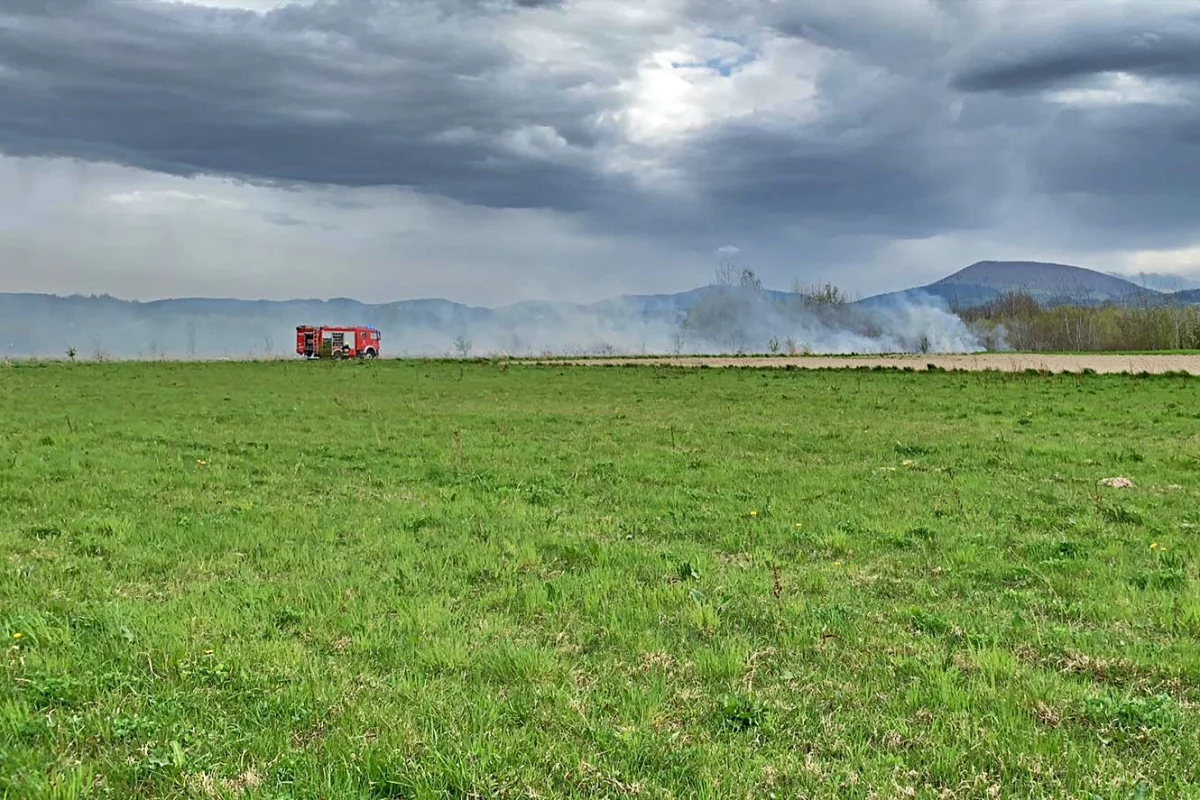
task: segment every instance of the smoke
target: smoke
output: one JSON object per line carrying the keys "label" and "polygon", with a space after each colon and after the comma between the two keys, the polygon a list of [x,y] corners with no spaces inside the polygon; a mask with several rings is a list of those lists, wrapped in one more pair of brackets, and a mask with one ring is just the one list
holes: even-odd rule
{"label": "smoke", "polygon": [[889,353],[953,353],[978,352],[985,349],[977,335],[939,299],[919,292],[874,299],[867,303],[850,303],[836,288],[828,285],[814,290],[783,293],[764,291],[753,272],[745,271],[734,280],[727,275],[707,290],[684,315],[681,324],[692,351],[809,353],[818,354]]}
{"label": "smoke", "polygon": [[760,286],[712,286],[679,295],[625,297],[588,305],[553,302],[529,302],[493,309],[472,307],[441,300],[418,300],[371,306],[350,300],[257,301],[190,299],[136,303],[105,296],[0,295],[0,352],[7,357],[62,358],[71,350],[77,359],[228,359],[294,357],[296,325],[373,325],[381,330],[383,357],[503,356],[746,353],[813,353],[976,352],[986,349],[962,321],[935,298],[895,300],[866,305],[763,290]]}

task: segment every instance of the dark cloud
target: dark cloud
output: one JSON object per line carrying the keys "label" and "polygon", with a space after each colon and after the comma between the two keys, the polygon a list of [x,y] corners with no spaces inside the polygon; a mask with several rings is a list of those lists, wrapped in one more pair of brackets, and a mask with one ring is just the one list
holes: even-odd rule
{"label": "dark cloud", "polygon": [[[0,148],[17,155],[51,154],[112,161],[177,174],[217,173],[249,178],[358,186],[395,185],[415,187],[474,203],[506,207],[581,208],[587,197],[617,185],[599,180],[579,146],[593,137],[584,120],[597,109],[569,97],[576,79],[560,76],[513,76],[514,56],[485,35],[491,20],[466,6],[444,12],[436,4],[328,3],[312,7],[289,7],[267,15],[165,4],[97,1],[76,4],[74,14],[0,12],[0,63],[12,76],[0,75]],[[532,127],[535,151],[523,153],[508,145]],[[477,36],[461,35],[474,24]]]}
{"label": "dark cloud", "polygon": [[1060,13],[1047,21],[1035,16],[1016,27],[985,31],[956,55],[949,79],[952,91],[964,92],[966,116],[975,116],[977,124],[1010,131],[1009,162],[1026,176],[1025,198],[1053,207],[1060,242],[1090,242],[1131,248],[1182,245],[1195,238],[1196,186],[1200,185],[1200,14],[1192,4],[1147,2],[1091,6],[1096,15]]}
{"label": "dark cloud", "polygon": [[1200,117],[1194,105],[1142,106],[1134,113],[1083,111],[1061,113],[1047,123],[1028,152],[1028,168],[1034,192],[1055,199],[1064,236],[1116,243],[1129,248],[1183,245],[1196,236],[1197,190],[1200,182]]}
{"label": "dark cloud", "polygon": [[762,19],[784,35],[796,37],[850,56],[864,64],[885,66],[892,74],[928,73],[933,62],[948,51],[956,39],[961,12],[950,3],[940,5],[921,0],[891,0],[871,3],[845,2],[827,2],[823,0],[792,0],[786,3],[769,3],[762,6]]}
{"label": "dark cloud", "polygon": [[1200,74],[1200,37],[1191,38],[1172,34],[1168,40],[1150,38],[1117,44],[1080,42],[1075,49],[1037,53],[1018,60],[983,64],[969,68],[955,77],[954,86],[962,91],[1009,91],[1036,90],[1105,72],[1125,72],[1162,76],[1184,76]]}
{"label": "dark cloud", "polygon": [[[540,209],[571,228],[613,242],[634,236],[709,253],[730,245],[784,265],[800,246],[809,260],[869,259],[875,242],[1019,229],[1027,240],[1099,247],[1183,241],[1196,236],[1195,191],[1200,174],[1200,15],[1182,2],[1130,2],[1015,5],[998,0],[882,0],[875,2],[736,0],[320,0],[261,13],[146,0],[9,0],[0,4],[0,152],[21,157],[63,156],[184,176],[228,176],[261,185],[412,188],[428,199],[498,210]],[[280,236],[312,226],[313,213],[266,215]],[[332,193],[313,208],[369,209],[372,199]],[[1126,73],[1142,83],[1114,85],[1114,73]],[[671,74],[661,63],[688,66]]]}
{"label": "dark cloud", "polygon": [[1035,32],[1022,40],[1007,42],[986,39],[971,55],[973,62],[961,68],[953,78],[953,86],[960,91],[1034,91],[1089,78],[1098,74],[1120,72],[1171,78],[1200,76],[1200,12],[1159,18],[1139,15],[1135,5],[1130,15],[1104,24],[1085,24],[1064,30],[1056,27],[1045,33]]}
{"label": "dark cloud", "polygon": [[764,228],[819,219],[829,232],[878,234],[903,237],[932,235],[950,229],[976,226],[992,200],[983,192],[970,196],[968,189],[979,182],[960,172],[981,167],[947,141],[941,150],[929,142],[882,135],[862,138],[847,130],[842,137],[804,137],[787,130],[767,130],[749,125],[724,126],[694,141],[682,155],[691,169],[704,170],[704,191],[716,208],[736,208]]}

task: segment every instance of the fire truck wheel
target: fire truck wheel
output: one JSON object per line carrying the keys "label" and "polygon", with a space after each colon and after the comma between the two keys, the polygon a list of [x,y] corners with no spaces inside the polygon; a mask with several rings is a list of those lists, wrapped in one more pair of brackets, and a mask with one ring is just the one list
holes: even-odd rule
{"label": "fire truck wheel", "polygon": [[376,351],[372,349],[366,349],[364,356],[367,359],[372,359],[376,358]]}

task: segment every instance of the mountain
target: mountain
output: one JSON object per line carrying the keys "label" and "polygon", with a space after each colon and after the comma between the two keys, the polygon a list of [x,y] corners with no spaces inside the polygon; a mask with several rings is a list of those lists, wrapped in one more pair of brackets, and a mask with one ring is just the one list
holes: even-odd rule
{"label": "mountain", "polygon": [[472,345],[471,352],[554,352],[575,353],[649,349],[666,352],[678,327],[678,316],[666,301],[619,298],[589,305],[560,302],[523,302],[496,308],[483,308],[441,299],[418,299],[371,305],[350,299],[269,301],[208,298],[187,298],[137,302],[106,296],[69,296],[0,293],[0,357],[59,357],[73,349],[79,358],[171,356],[210,358],[285,355],[293,352],[297,324],[374,325],[384,331],[384,352],[393,355],[449,354],[457,350],[459,337]]}
{"label": "mountain", "polygon": [[[1200,289],[1200,277],[1196,273],[1182,274],[1147,272],[1139,272],[1134,282],[1143,287],[1165,293],[1177,293],[1181,291]],[[1117,273],[1108,272],[1107,274],[1122,278],[1127,276]]]}
{"label": "mountain", "polygon": [[1142,287],[1130,281],[1113,275],[1075,266],[1044,262],[980,261],[935,282],[919,287],[867,298],[862,303],[868,306],[904,300],[916,300],[923,296],[939,298],[952,308],[959,309],[982,305],[1002,294],[1016,292],[1026,292],[1044,305],[1059,305],[1073,303],[1089,305],[1165,297],[1163,293]]}
{"label": "mountain", "polygon": [[[779,312],[795,295],[766,289],[752,304],[724,303],[715,287],[708,286],[673,294],[625,295],[588,304],[531,300],[494,308],[476,307],[438,298],[369,304],[346,298],[275,301],[202,298],[185,298],[138,302],[101,295],[0,294],[0,357],[60,357],[72,348],[80,358],[127,357],[238,357],[292,354],[297,324],[374,325],[384,331],[384,352],[391,355],[443,355],[463,350],[475,353],[536,353],[674,352],[681,348],[680,320],[687,311],[704,302],[710,322],[736,330],[754,330],[779,343],[791,338],[807,346],[858,347],[873,343],[848,339],[826,319],[781,316]],[[925,286],[866,298],[846,309],[846,319],[855,319],[859,328],[898,331],[891,341],[910,341],[910,325],[946,324],[951,315],[934,311],[939,304],[957,310],[983,303],[1004,292],[1026,291],[1046,305],[1068,302],[1105,302],[1200,303],[1200,289],[1163,294],[1119,277],[1063,264],[981,261]]]}

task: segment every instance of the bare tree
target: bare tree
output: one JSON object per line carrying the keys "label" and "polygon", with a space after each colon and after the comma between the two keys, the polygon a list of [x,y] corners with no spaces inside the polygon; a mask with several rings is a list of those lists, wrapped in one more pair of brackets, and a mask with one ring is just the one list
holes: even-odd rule
{"label": "bare tree", "polygon": [[747,326],[754,322],[763,307],[764,297],[762,281],[753,270],[725,262],[716,269],[712,284],[686,312],[680,324],[680,331],[683,336],[714,344],[730,352],[743,352],[748,346]]}
{"label": "bare tree", "polygon": [[189,358],[194,360],[196,355],[197,333],[194,320],[188,319],[184,327],[187,343]]}
{"label": "bare tree", "polygon": [[835,285],[828,282],[823,285],[813,286],[804,286],[797,280],[793,282],[792,293],[798,298],[802,305],[808,308],[842,308],[850,302],[848,295]]}

